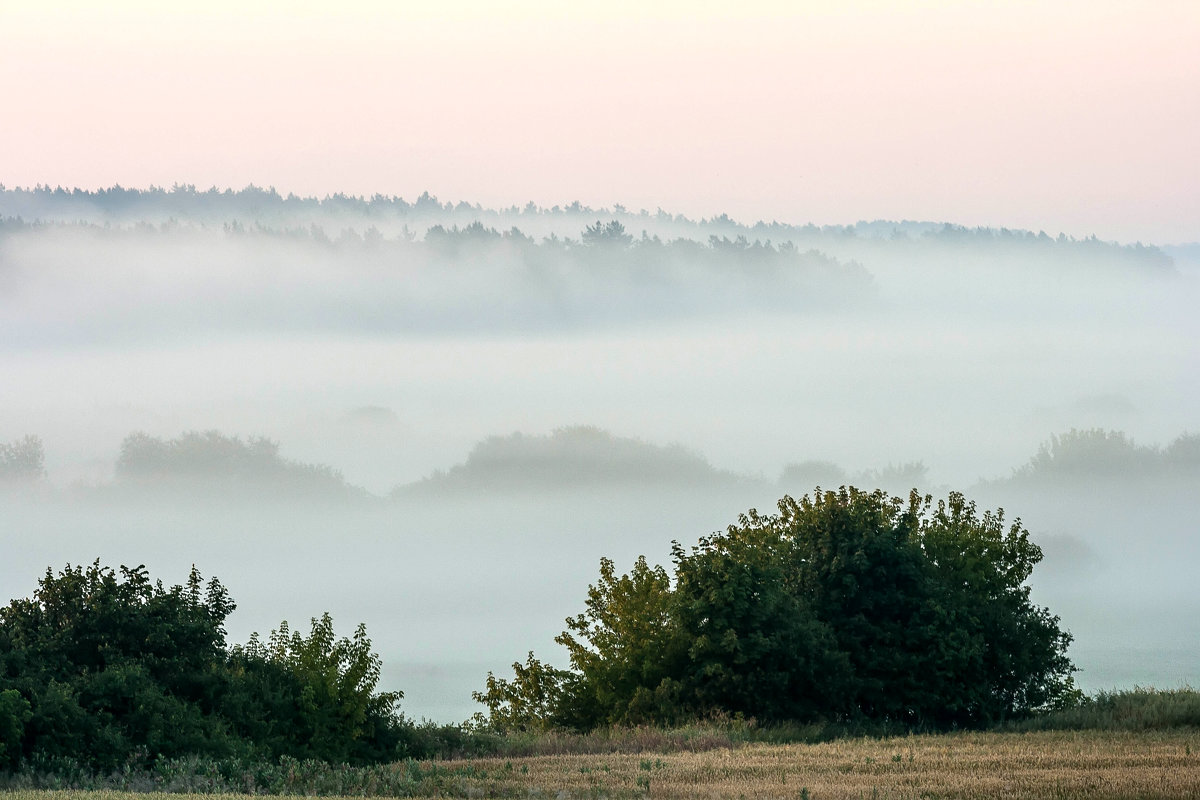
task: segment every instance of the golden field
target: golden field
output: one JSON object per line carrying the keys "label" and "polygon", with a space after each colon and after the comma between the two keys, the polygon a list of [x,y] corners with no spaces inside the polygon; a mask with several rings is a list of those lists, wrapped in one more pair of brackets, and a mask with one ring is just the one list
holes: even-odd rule
{"label": "golden field", "polygon": [[[816,800],[859,798],[1089,798],[1200,798],[1200,729],[1186,728],[1138,733],[1110,731],[1014,733],[970,733],[836,741],[812,745],[748,744],[740,747],[667,754],[552,755],[517,758],[487,758],[426,763],[420,796],[586,798],[808,798]],[[10,800],[112,800],[129,796],[119,792],[16,791],[9,793]]]}

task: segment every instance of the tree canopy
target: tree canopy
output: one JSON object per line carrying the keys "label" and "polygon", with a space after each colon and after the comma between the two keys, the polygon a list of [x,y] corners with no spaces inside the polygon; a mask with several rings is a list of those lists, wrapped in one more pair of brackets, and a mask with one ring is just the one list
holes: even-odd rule
{"label": "tree canopy", "polygon": [[144,566],[114,570],[96,562],[88,566],[68,566],[58,575],[48,569],[32,598],[14,600],[0,611],[0,766],[14,767],[23,757],[68,757],[104,770],[134,761],[187,755],[276,758],[282,755],[354,763],[396,758],[401,738],[398,693],[375,693],[380,663],[361,624],[352,638],[336,638],[329,615],[313,620],[309,637],[290,630],[284,621],[263,645],[255,636],[246,646],[227,648],[223,622],[236,606],[223,585],[215,578],[205,583],[194,567],[185,584],[167,587],[150,579]]}
{"label": "tree canopy", "polygon": [[[905,498],[844,487],[795,499],[785,496],[772,516],[750,511],[725,531],[703,538],[691,549],[673,546],[674,574],[639,559],[630,573],[618,576],[612,561],[602,560],[599,581],[589,588],[585,612],[567,620],[567,630],[556,640],[567,648],[571,670],[554,670],[531,655],[513,683],[489,674],[487,691],[475,696],[489,708],[488,721],[497,728],[555,724],[583,728],[615,723],[671,722],[710,714],[742,714],[764,720],[876,720],[934,727],[981,725],[1060,703],[1074,696],[1067,648],[1072,638],[1049,611],[1032,603],[1027,580],[1042,553],[1018,521],[1006,525],[1003,511],[981,511],[958,492],[937,503],[914,492]],[[530,703],[531,686],[542,694]]]}

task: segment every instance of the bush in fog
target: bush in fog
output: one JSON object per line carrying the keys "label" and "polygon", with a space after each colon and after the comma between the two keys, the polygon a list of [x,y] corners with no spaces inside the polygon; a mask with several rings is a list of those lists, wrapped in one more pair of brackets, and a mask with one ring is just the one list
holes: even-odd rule
{"label": "bush in fog", "polygon": [[1085,430],[1073,429],[1063,435],[1055,435],[1040,447],[1037,454],[1025,465],[1014,472],[1014,479],[1030,481],[1045,479],[1084,477],[1109,477],[1125,479],[1167,473],[1183,473],[1200,471],[1200,435],[1183,434],[1165,448],[1138,445],[1123,432],[1094,428]]}
{"label": "bush in fog", "polygon": [[281,488],[342,491],[348,489],[340,472],[326,466],[299,463],[280,457],[278,443],[262,437],[252,437],[245,441],[235,436],[226,436],[215,430],[202,432],[188,432],[175,439],[165,440],[140,432],[130,434],[123,440],[116,466],[116,476],[124,481],[220,482],[230,486],[267,484]]}
{"label": "bush in fog", "polygon": [[630,573],[618,575],[611,560],[602,560],[599,582],[589,587],[584,613],[567,620],[567,630],[556,639],[567,649],[572,669],[564,674],[531,657],[512,682],[489,675],[487,690],[475,697],[489,709],[488,723],[499,729],[556,725],[587,729],[611,724],[674,723],[693,717],[738,714],[765,720],[871,720],[937,727],[986,724],[1075,699],[1066,649],[1072,639],[1047,610],[1032,603],[1026,582],[1042,553],[1019,522],[1006,526],[1002,512],[981,512],[957,492],[936,505],[914,492],[906,499],[850,488],[780,501],[778,515],[745,514],[724,532],[703,539],[689,551],[675,544],[673,574],[640,558]]}
{"label": "bush in fog", "polygon": [[1162,452],[1162,462],[1167,468],[1194,471],[1200,471],[1200,434],[1183,434],[1172,442]]}
{"label": "bush in fog", "polygon": [[401,490],[465,489],[530,489],[615,484],[639,486],[668,485],[711,485],[736,481],[736,476],[715,469],[701,456],[679,445],[661,446],[630,438],[619,437],[593,426],[572,426],[558,429],[548,436],[521,434],[489,437],[475,446],[464,463]]}
{"label": "bush in fog", "polygon": [[9,482],[21,482],[37,480],[45,478],[44,451],[42,441],[38,436],[28,435],[22,438],[9,443],[0,443],[0,483]]}

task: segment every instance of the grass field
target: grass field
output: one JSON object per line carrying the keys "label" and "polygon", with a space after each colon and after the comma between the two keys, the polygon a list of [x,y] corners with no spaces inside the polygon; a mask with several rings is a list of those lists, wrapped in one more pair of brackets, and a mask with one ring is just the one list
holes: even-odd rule
{"label": "grass field", "polygon": [[[418,779],[407,784],[418,797],[671,798],[931,798],[1200,798],[1200,729],[1184,728],[1168,731],[1134,732],[1110,731],[952,734],[834,741],[820,744],[750,744],[739,747],[663,754],[578,754],[424,762],[415,776],[413,764],[394,766]],[[7,793],[10,800],[106,800],[130,795],[118,792],[72,792],[18,791]]]}

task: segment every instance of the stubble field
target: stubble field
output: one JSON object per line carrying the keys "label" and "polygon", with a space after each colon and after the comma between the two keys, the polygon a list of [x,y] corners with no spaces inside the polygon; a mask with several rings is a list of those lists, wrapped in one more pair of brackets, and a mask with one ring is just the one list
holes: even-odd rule
{"label": "stubble field", "polygon": [[[394,765],[418,779],[410,785],[416,797],[678,798],[804,798],[835,800],[854,798],[1090,798],[1200,798],[1200,729],[1186,728],[1160,732],[1090,732],[974,733],[833,741],[821,744],[755,744],[697,752],[546,755],[520,758],[490,758]],[[11,800],[115,800],[126,793],[17,791],[10,794]]]}

